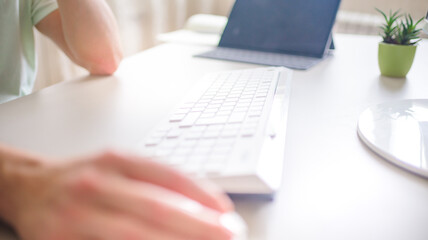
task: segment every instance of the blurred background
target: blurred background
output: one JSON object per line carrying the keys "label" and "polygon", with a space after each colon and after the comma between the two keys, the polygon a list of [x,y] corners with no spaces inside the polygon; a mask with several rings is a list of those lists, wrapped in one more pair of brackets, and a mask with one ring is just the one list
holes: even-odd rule
{"label": "blurred background", "polygon": [[[195,14],[203,13],[227,16],[235,0],[107,0],[118,20],[125,56],[129,56],[143,50],[154,46],[159,43],[156,39],[157,35],[182,28],[189,17]],[[334,29],[336,33],[354,34],[377,35],[379,31],[378,27],[382,20],[381,16],[373,9],[377,7],[385,12],[401,9],[401,13],[409,13],[416,19],[424,17],[428,8],[428,0],[342,0],[341,6]],[[36,40],[39,62],[35,91],[59,82],[71,79],[86,73],[84,70],[70,62],[64,54],[51,42],[36,32]]]}

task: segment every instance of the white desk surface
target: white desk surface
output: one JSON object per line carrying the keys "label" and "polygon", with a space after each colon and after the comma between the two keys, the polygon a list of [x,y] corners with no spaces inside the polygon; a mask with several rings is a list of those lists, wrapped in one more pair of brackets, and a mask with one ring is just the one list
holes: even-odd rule
{"label": "white desk surface", "polygon": [[[391,100],[428,97],[428,41],[420,42],[414,65],[406,80],[380,77],[377,63],[377,49],[378,37],[339,35],[335,38],[337,47],[336,54],[307,72],[295,71],[293,80],[290,104],[286,145],[284,182],[274,201],[255,199],[235,199],[237,210],[250,225],[250,240],[325,240],[361,240],[376,239],[401,240],[405,239],[428,240],[428,180],[415,176],[388,163],[370,151],[359,139],[356,132],[359,114],[371,105]],[[0,106],[0,142],[43,153],[61,156],[69,156],[92,152],[111,146],[124,147],[134,146],[174,105],[186,89],[206,72],[255,67],[253,65],[194,58],[191,55],[204,51],[208,47],[172,44],[165,44],[126,59],[117,74],[112,77],[96,78],[90,77],[59,84],[18,100]]]}

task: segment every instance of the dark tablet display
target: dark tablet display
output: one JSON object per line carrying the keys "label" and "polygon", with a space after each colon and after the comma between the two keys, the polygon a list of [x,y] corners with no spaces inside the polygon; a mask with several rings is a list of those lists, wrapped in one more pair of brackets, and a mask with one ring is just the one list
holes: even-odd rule
{"label": "dark tablet display", "polygon": [[230,15],[229,20],[221,39],[219,46],[224,47],[254,50],[269,52],[283,53],[322,58],[331,43],[331,32],[341,0],[237,0]]}

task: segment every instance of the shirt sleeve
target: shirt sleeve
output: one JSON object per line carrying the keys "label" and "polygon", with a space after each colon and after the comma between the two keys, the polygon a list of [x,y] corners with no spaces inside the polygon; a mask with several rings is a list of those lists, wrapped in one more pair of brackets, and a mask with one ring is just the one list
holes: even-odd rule
{"label": "shirt sleeve", "polygon": [[58,8],[58,5],[56,0],[32,0],[31,12],[33,25],[35,25],[52,12]]}

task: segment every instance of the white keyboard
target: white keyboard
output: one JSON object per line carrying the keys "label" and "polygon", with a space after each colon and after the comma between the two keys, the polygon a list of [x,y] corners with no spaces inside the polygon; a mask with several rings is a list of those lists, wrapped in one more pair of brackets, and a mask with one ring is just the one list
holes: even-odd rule
{"label": "white keyboard", "polygon": [[[216,73],[207,75],[198,85],[190,91],[182,104],[142,142],[140,146],[147,155],[197,177],[206,177],[218,182],[227,191],[233,193],[273,193],[278,186],[269,186],[268,180],[260,178],[260,162],[273,163],[269,169],[282,173],[282,154],[283,144],[276,149],[281,156],[276,165],[269,159],[260,159],[267,138],[271,141],[278,137],[278,132],[274,130],[275,121],[283,125],[284,130],[279,135],[284,141],[285,127],[285,116],[287,108],[288,96],[286,92],[290,78],[290,71],[283,68],[262,68],[260,69],[244,70]],[[278,109],[273,111],[274,106]],[[276,150],[271,148],[270,152]]]}

